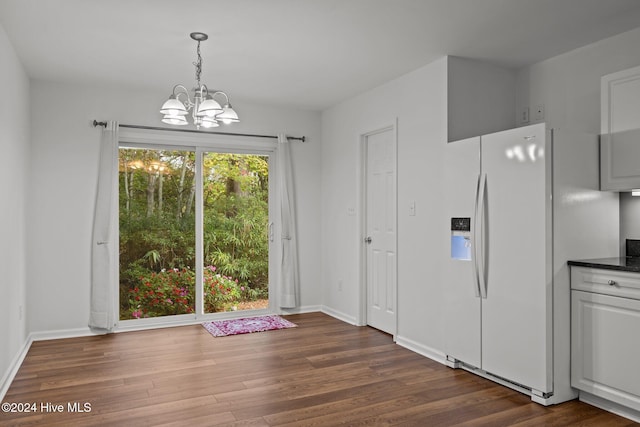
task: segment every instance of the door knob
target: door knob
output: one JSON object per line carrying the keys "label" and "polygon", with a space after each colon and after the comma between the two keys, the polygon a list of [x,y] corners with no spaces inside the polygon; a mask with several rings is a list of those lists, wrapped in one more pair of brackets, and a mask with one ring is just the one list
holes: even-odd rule
{"label": "door knob", "polygon": [[364,239],[365,243],[370,244],[372,243],[372,238],[369,236]]}

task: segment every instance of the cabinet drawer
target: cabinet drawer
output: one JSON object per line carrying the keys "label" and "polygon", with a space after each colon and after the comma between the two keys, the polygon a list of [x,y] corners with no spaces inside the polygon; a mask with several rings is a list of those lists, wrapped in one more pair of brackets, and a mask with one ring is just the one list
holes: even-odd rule
{"label": "cabinet drawer", "polygon": [[631,298],[640,300],[640,273],[627,272],[623,271],[591,268],[590,267],[571,267],[571,289],[578,290],[628,298]]}

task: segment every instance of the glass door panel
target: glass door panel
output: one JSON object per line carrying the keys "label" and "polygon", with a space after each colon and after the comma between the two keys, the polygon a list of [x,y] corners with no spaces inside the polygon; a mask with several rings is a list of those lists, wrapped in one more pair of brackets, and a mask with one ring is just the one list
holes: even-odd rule
{"label": "glass door panel", "polygon": [[195,313],[195,152],[157,149],[119,148],[119,252],[119,295],[121,320]]}
{"label": "glass door panel", "polygon": [[269,157],[265,155],[238,154],[208,152],[203,154],[203,279],[204,313],[268,308],[269,290]]}

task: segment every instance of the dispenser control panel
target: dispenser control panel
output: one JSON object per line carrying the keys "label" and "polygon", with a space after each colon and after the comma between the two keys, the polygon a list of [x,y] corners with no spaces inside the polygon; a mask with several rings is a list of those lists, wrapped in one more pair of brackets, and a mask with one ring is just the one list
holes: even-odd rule
{"label": "dispenser control panel", "polygon": [[451,218],[451,231],[457,231],[470,232],[470,230],[471,218],[467,217],[453,217],[455,218]]}
{"label": "dispenser control panel", "polygon": [[467,217],[453,217],[451,220],[451,258],[456,260],[471,261],[471,218]]}

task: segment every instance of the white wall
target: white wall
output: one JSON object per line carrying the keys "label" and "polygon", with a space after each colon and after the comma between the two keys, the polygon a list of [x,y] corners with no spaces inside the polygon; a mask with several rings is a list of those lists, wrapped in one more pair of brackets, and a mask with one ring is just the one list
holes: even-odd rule
{"label": "white wall", "polygon": [[[440,204],[442,197],[441,178],[443,174],[443,149],[446,143],[447,126],[446,113],[447,78],[446,57],[325,111],[322,116],[322,281],[324,289],[324,306],[347,320],[355,321],[358,317],[361,276],[359,268],[363,236],[361,230],[361,194],[363,187],[361,180],[360,135],[397,122],[398,166],[398,337],[424,347],[442,349],[443,335],[441,308],[440,269],[443,246],[440,241],[443,214]],[[409,216],[409,203],[415,200],[416,216]],[[339,280],[343,282],[342,291],[338,290]],[[349,209],[355,209],[355,215],[348,215]]]}
{"label": "white wall", "polygon": [[0,102],[0,150],[3,160],[0,169],[0,257],[2,263],[2,274],[0,274],[0,390],[10,366],[26,341],[25,300],[26,279],[25,274],[27,262],[25,250],[26,234],[25,214],[28,177],[27,166],[29,151],[29,80],[5,33],[4,28],[0,25],[0,80],[3,86]]}
{"label": "white wall", "polygon": [[[600,134],[600,79],[603,75],[640,65],[640,28],[609,38],[538,63],[519,71],[517,79],[517,110],[526,105],[532,109],[537,105],[545,105],[545,121],[553,127],[574,129],[595,134]],[[640,238],[640,198],[623,195],[620,201],[620,239],[623,247],[625,238]]]}
{"label": "white wall", "polygon": [[448,75],[447,79],[448,91],[448,133],[447,140],[451,142],[513,128],[517,125],[514,119],[516,73],[515,70],[494,65],[490,63],[462,57],[448,56],[447,61]]}
{"label": "white wall", "polygon": [[620,193],[620,237],[621,255],[626,255],[625,239],[640,239],[640,197],[635,197],[630,194],[632,193]]}
{"label": "white wall", "polygon": [[[40,81],[32,81],[32,115],[38,119],[32,124],[32,141],[33,151],[31,155],[27,247],[29,259],[34,260],[29,268],[27,294],[29,308],[28,331],[39,332],[85,328],[89,320],[90,245],[97,173],[99,129],[89,125],[92,120],[117,120],[123,124],[161,126],[158,110],[167,94],[126,90],[112,87],[90,87]],[[251,105],[234,99],[234,105],[241,115],[242,123],[222,130],[239,133],[275,134],[283,131],[292,136],[306,135],[309,142],[293,144],[294,177],[298,199],[297,205],[301,286],[301,305],[318,306],[321,300],[319,260],[320,182],[320,113]]]}
{"label": "white wall", "polygon": [[520,107],[528,106],[532,109],[537,105],[545,105],[545,121],[553,127],[568,128],[596,134],[600,134],[600,77],[613,72],[640,65],[640,28],[619,35],[605,39],[519,70],[517,80],[516,106]]}

